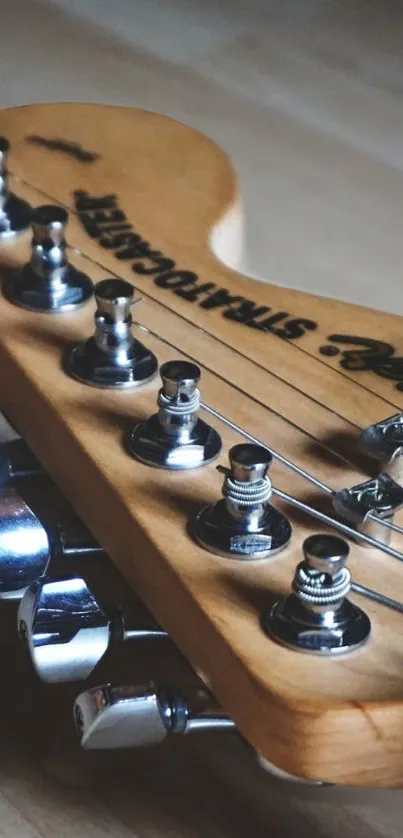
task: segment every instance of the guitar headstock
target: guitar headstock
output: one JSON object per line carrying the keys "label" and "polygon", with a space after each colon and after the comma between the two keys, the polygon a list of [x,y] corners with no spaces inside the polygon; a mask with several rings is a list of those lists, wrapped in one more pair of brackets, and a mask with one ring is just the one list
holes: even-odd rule
{"label": "guitar headstock", "polygon": [[[376,448],[386,477],[380,488],[375,448],[359,449],[359,433],[403,409],[403,367],[395,352],[401,343],[402,318],[250,280],[231,269],[240,248],[239,198],[234,173],[224,153],[205,137],[162,116],[133,109],[77,105],[45,105],[2,112],[0,130],[10,143],[9,190],[37,210],[32,231],[5,237],[0,248],[2,278],[0,353],[1,407],[134,589],[191,663],[245,737],[265,759],[295,776],[346,784],[396,786],[403,784],[403,757],[397,743],[403,726],[402,654],[400,639],[402,615],[394,608],[359,595],[359,585],[394,600],[402,600],[403,536],[384,525],[399,506],[398,438],[387,451]],[[347,566],[356,585],[348,618],[356,621],[351,644],[343,628],[339,649],[350,654],[302,654],[281,642],[274,605],[295,589],[307,603],[310,593],[295,572],[303,557],[303,542],[316,533],[346,536],[350,546]],[[307,568],[340,585],[342,547],[332,538],[305,549]],[[344,505],[342,531],[332,503],[334,492]],[[310,652],[338,651],[336,641],[331,650],[313,640]],[[74,269],[70,286],[63,271],[67,263]],[[312,616],[327,603],[312,601]],[[353,538],[358,524],[367,540]],[[347,575],[338,597],[348,595]],[[63,230],[66,210],[69,214],[65,245]],[[137,344],[133,355],[130,316]],[[355,495],[341,491],[359,486]]]}

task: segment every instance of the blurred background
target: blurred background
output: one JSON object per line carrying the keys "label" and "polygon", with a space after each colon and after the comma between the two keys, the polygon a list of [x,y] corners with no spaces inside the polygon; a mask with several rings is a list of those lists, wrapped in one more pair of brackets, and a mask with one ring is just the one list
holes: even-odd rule
{"label": "blurred background", "polygon": [[401,237],[403,148],[403,19],[401,2],[375,0],[130,0],[1,0],[0,107],[59,100],[90,101],[134,105],[169,114],[208,134],[230,154],[240,177],[246,220],[246,243],[243,268],[251,276],[403,314],[403,298],[400,292],[402,253]]}

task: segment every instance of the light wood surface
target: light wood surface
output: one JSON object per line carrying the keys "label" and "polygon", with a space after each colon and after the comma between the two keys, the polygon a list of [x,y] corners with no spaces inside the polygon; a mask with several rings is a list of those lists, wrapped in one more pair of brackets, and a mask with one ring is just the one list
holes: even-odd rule
{"label": "light wood surface", "polygon": [[[380,606],[364,603],[373,623],[373,635],[368,647],[344,660],[331,661],[297,655],[267,640],[260,628],[261,613],[279,593],[287,591],[303,538],[316,527],[287,509],[295,527],[291,548],[274,560],[246,565],[213,557],[190,541],[185,525],[190,513],[219,496],[221,480],[213,467],[186,474],[168,474],[134,463],[123,450],[122,437],[129,424],[155,411],[157,381],[131,394],[92,390],[67,378],[61,370],[61,355],[71,343],[92,333],[93,305],[72,316],[49,317],[25,312],[0,300],[2,318],[0,383],[2,391],[1,405],[129,581],[159,619],[251,743],[272,762],[296,775],[348,784],[402,786],[403,758],[399,742],[403,724],[401,618]],[[359,483],[373,466],[356,455],[358,428],[394,413],[403,398],[392,382],[369,371],[340,369],[340,358],[320,356],[317,349],[335,332],[376,338],[399,346],[402,319],[254,282],[227,269],[209,250],[210,230],[230,211],[237,203],[236,180],[225,156],[209,141],[184,126],[146,112],[117,108],[64,105],[23,108],[1,114],[0,130],[12,143],[11,167],[15,190],[36,205],[55,200],[72,209],[72,190],[85,189],[92,195],[118,194],[119,204],[144,240],[176,262],[180,270],[193,270],[205,281],[294,317],[318,321],[318,328],[294,342],[232,322],[217,310],[205,310],[156,285],[150,276],[133,275],[130,262],[119,260],[86,234],[74,216],[69,229],[72,262],[96,280],[112,272],[133,281],[144,297],[137,319],[152,332],[141,335],[162,362],[173,357],[192,357],[202,366],[202,399],[274,448],[335,488]],[[350,566],[355,580],[402,598],[401,568],[394,559],[353,546]],[[93,164],[83,164],[69,156],[26,143],[26,135],[67,139],[101,155]],[[276,486],[320,505],[324,500],[296,475],[275,464],[273,475]],[[28,256],[29,236],[1,251],[2,266],[21,266]],[[225,442],[221,462],[238,436],[216,422]]]}

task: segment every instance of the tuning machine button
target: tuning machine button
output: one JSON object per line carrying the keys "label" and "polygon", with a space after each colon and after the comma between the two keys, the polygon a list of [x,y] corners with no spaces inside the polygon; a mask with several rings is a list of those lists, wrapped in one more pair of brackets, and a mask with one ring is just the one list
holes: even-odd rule
{"label": "tuning machine button", "polygon": [[135,290],[131,284],[123,280],[110,278],[96,283],[94,290],[97,306],[95,317],[95,334],[85,342],[77,344],[69,353],[66,364],[69,374],[83,383],[102,388],[133,388],[145,383],[152,379],[157,372],[158,364],[156,357],[147,347],[133,337],[131,308],[135,301],[134,296]]}
{"label": "tuning machine button", "polygon": [[121,612],[103,607],[82,577],[63,577],[65,578],[40,579],[28,588],[20,604],[18,614],[18,628],[21,639],[28,648],[34,668],[42,681],[55,683],[85,679],[90,675],[102,658],[111,644],[128,640],[167,637],[166,633],[148,617],[142,626],[130,626]]}
{"label": "tuning machine button", "polygon": [[[0,551],[0,599],[9,599],[20,600],[29,586],[48,573],[55,573],[68,562],[75,560],[104,557],[104,551],[78,520],[73,528],[56,527],[46,530],[30,509],[23,499],[12,493],[10,497],[18,497],[18,501],[20,513],[18,517],[18,529],[21,548],[12,552]],[[0,496],[0,545],[3,534],[7,540],[9,525],[9,491],[4,491]]]}
{"label": "tuning machine button", "polygon": [[11,238],[27,229],[31,221],[32,210],[28,203],[15,195],[8,191],[8,183],[7,160],[10,145],[6,138],[0,136],[0,241],[4,241]]}
{"label": "tuning machine button", "polygon": [[65,229],[68,219],[68,213],[62,207],[55,205],[44,205],[38,207],[33,211],[31,220],[33,233],[31,258],[21,271],[11,271],[5,280],[4,291],[7,298],[12,302],[28,310],[51,313],[66,312],[81,306],[92,296],[93,288],[91,279],[68,263],[66,252]]}
{"label": "tuning machine button", "polygon": [[227,716],[209,712],[198,713],[194,711],[186,697],[178,691],[161,689],[151,684],[143,686],[114,687],[108,684],[84,691],[77,698],[74,705],[74,719],[83,749],[109,749],[154,746],[164,741],[168,736],[203,731],[235,731],[235,725]]}
{"label": "tuning machine button", "polygon": [[388,474],[381,474],[377,477],[366,481],[353,487],[340,490],[333,495],[333,506],[338,515],[355,526],[357,530],[385,544],[390,544],[392,530],[384,526],[384,521],[392,523],[395,512],[403,506],[403,487],[399,486]]}
{"label": "tuning machine button", "polygon": [[403,413],[398,413],[378,423],[371,425],[362,431],[360,437],[360,446],[363,452],[380,462],[380,471],[387,474],[400,485],[403,485]]}
{"label": "tuning machine button", "polygon": [[172,470],[176,470],[196,468],[207,464],[217,457],[221,449],[221,439],[218,433],[199,417],[200,395],[198,387],[201,374],[199,367],[192,362],[178,360],[168,362],[162,365],[160,372],[162,383],[157,402],[159,411],[147,420],[136,425],[132,433],[129,445],[130,452],[137,459],[149,465]]}
{"label": "tuning machine button", "polygon": [[230,469],[218,468],[225,473],[223,488],[223,499],[202,509],[197,515],[191,526],[193,535],[200,544],[211,552],[227,557],[245,560],[263,559],[272,556],[286,547],[291,537],[292,530],[291,525],[287,518],[269,503],[272,492],[272,485],[267,473],[273,457],[268,450],[260,446],[252,444],[238,444],[229,451]]}
{"label": "tuning machine button", "polygon": [[49,558],[49,541],[45,529],[28,505],[13,488],[7,488],[0,493],[0,599],[19,599],[27,585],[33,580],[38,578],[45,571]]}
{"label": "tuning machine button", "polygon": [[371,624],[367,615],[347,598],[351,585],[351,576],[345,565],[349,552],[348,544],[342,539],[336,536],[324,534],[316,534],[307,538],[303,544],[304,560],[297,566],[292,585],[293,593],[276,602],[264,619],[264,626],[267,633],[281,644],[301,652],[322,655],[335,655],[350,652],[364,644],[370,635]]}

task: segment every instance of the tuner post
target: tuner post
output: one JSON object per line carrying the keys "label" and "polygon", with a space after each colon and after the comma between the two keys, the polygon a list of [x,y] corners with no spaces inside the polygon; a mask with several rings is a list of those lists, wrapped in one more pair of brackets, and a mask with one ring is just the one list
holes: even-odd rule
{"label": "tuner post", "polygon": [[286,547],[291,537],[292,530],[291,525],[287,518],[269,503],[272,492],[272,486],[268,472],[273,457],[266,448],[252,444],[238,444],[229,451],[230,469],[221,469],[225,474],[222,491],[224,499],[203,508],[191,523],[192,533],[197,542],[211,552],[225,557],[246,560],[264,559],[274,555]]}
{"label": "tuner post", "polygon": [[137,459],[145,464],[171,470],[184,470],[205,466],[218,456],[222,445],[220,436],[214,429],[199,417],[200,393],[198,388],[201,372],[197,365],[189,361],[175,360],[163,364],[160,370],[162,385],[157,397],[158,412],[145,421],[134,426],[129,442],[130,453]]}
{"label": "tuner post", "polygon": [[0,242],[5,241],[26,230],[30,226],[32,210],[28,203],[15,195],[8,190],[8,181],[7,160],[10,147],[8,140],[4,137],[0,137]]}
{"label": "tuner post", "polygon": [[110,749],[154,746],[161,743],[169,736],[186,734],[203,731],[235,731],[235,725],[231,719],[216,712],[195,712],[187,698],[177,690],[157,688],[153,684],[117,687],[106,684],[85,691],[76,698],[74,705],[74,718],[81,745],[84,749]]}
{"label": "tuner post", "polygon": [[137,387],[151,380],[156,374],[158,367],[157,359],[151,351],[133,336],[131,308],[135,302],[135,290],[130,283],[119,279],[109,278],[96,283],[94,290],[97,308],[95,316],[95,334],[83,343],[76,344],[69,353],[66,360],[67,371],[74,378],[81,382],[95,387],[120,389]]}
{"label": "tuner post", "polygon": [[65,229],[68,219],[68,213],[62,207],[55,205],[45,205],[37,207],[33,212],[31,221],[33,233],[31,258],[21,271],[11,271],[6,278],[3,292],[10,301],[28,310],[47,313],[63,313],[77,308],[91,298],[93,291],[92,281],[85,275],[72,266],[67,259],[65,235]]}
{"label": "tuner post", "polygon": [[144,617],[145,608],[140,616],[141,626],[136,614],[124,615],[119,611],[102,606],[83,578],[79,576],[47,579],[40,579],[28,587],[21,601],[18,612],[18,631],[23,642],[27,647],[34,667],[41,680],[50,683],[84,680],[90,675],[112,644],[133,640],[167,637],[166,632],[156,624],[150,616]]}
{"label": "tuner post", "polygon": [[281,599],[274,604],[264,619],[264,628],[269,636],[288,648],[301,652],[319,655],[336,655],[348,653],[362,646],[369,638],[371,626],[368,616],[356,605],[349,600],[348,596],[351,586],[351,576],[345,565],[349,552],[349,546],[344,540],[336,536],[324,534],[315,534],[306,539],[303,545],[304,560],[297,566],[292,584],[293,593]]}

